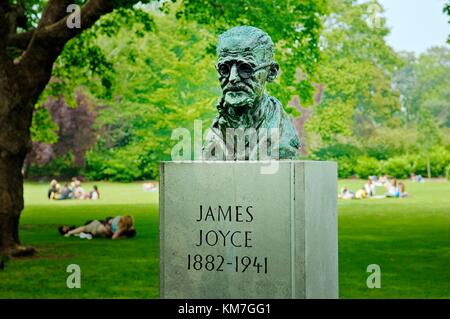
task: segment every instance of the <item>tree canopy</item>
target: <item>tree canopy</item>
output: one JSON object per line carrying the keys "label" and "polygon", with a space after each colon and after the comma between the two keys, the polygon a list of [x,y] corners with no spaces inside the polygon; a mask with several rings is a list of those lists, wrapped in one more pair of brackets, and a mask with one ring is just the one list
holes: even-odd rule
{"label": "tree canopy", "polygon": [[[305,1],[259,1],[257,5],[247,0],[223,1],[186,0],[182,1],[143,1],[136,5],[134,1],[114,2],[115,12],[105,15],[89,28],[67,43],[53,66],[52,77],[35,106],[32,128],[33,151],[29,153],[25,167],[30,176],[83,174],[92,179],[132,180],[158,178],[158,161],[170,159],[170,151],[175,142],[169,138],[175,127],[193,128],[194,119],[203,120],[203,127],[207,127],[215,113],[215,102],[220,93],[214,68],[215,48],[218,34],[235,25],[250,24],[267,31],[276,43],[276,59],[281,64],[282,76],[268,87],[269,92],[280,99],[288,112],[305,122],[305,153],[314,158],[329,159],[364,156],[384,161],[397,154],[422,152],[418,147],[429,134],[437,137],[430,147],[446,143],[445,134],[450,122],[448,82],[449,50],[445,47],[434,47],[418,57],[409,52],[396,52],[384,41],[389,31],[382,16],[383,8],[377,0],[361,3],[353,0]],[[17,28],[16,40],[39,26],[40,13],[50,2],[38,1],[23,3],[17,1],[12,4],[24,8],[27,23]],[[288,104],[296,95],[301,106],[302,114]],[[370,20],[373,8],[379,10],[376,22]],[[333,155],[332,145],[342,150]],[[77,121],[77,126],[64,124]],[[19,59],[20,51],[13,51]],[[349,144],[356,152],[344,146]]]}

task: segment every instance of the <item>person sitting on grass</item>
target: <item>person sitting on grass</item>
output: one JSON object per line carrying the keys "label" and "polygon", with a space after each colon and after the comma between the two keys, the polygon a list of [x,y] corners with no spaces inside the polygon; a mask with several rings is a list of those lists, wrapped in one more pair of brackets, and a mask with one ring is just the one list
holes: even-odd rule
{"label": "person sitting on grass", "polygon": [[385,186],[387,190],[387,191],[385,194],[386,197],[396,198],[400,197],[400,189],[397,183],[397,180],[395,179],[391,182],[393,183],[387,182],[386,181]]}
{"label": "person sitting on grass", "polygon": [[97,200],[100,199],[100,193],[96,184],[95,186],[94,184],[93,189],[89,194],[89,198],[93,200]]}
{"label": "person sitting on grass", "polygon": [[367,194],[364,187],[363,187],[357,191],[356,192],[354,198],[357,199],[365,199],[367,196]]}
{"label": "person sitting on grass", "polygon": [[136,233],[134,226],[133,219],[131,216],[118,216],[114,218],[108,216],[104,221],[94,220],[87,221],[84,225],[79,227],[67,226],[65,225],[58,228],[60,234],[66,237],[74,236],[78,236],[86,238],[99,237],[109,238],[116,239],[124,237],[131,238],[135,237]]}
{"label": "person sitting on grass", "polygon": [[375,184],[371,178],[370,177],[365,185],[364,184],[364,189],[368,197],[372,197],[375,196],[376,190],[376,188]]}
{"label": "person sitting on grass", "polygon": [[353,199],[355,195],[352,191],[347,188],[347,186],[345,186],[341,189],[341,193],[338,197],[338,198],[345,199]]}
{"label": "person sitting on grass", "polygon": [[85,197],[85,192],[83,188],[81,186],[81,182],[79,180],[75,180],[77,181],[74,181],[74,187],[73,189],[74,199],[84,199]]}
{"label": "person sitting on grass", "polygon": [[405,187],[405,183],[401,182],[398,183],[399,187],[399,197],[406,197],[410,195],[406,192]]}
{"label": "person sitting on grass", "polygon": [[59,195],[60,191],[60,186],[57,181],[58,180],[53,179],[50,184],[50,186],[48,192],[48,199],[52,200],[57,198],[56,197]]}
{"label": "person sitting on grass", "polygon": [[412,181],[417,182],[422,182],[424,181],[422,176],[420,175],[415,175],[414,173],[410,173],[410,177]]}
{"label": "person sitting on grass", "polygon": [[68,183],[65,183],[59,194],[57,196],[56,195],[54,199],[58,200],[62,200],[71,199],[72,194],[72,190],[69,187]]}

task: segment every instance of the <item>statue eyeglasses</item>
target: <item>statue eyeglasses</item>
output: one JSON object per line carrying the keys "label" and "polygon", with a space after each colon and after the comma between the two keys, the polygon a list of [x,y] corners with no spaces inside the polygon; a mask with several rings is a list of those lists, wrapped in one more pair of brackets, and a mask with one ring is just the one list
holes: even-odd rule
{"label": "statue eyeglasses", "polygon": [[237,69],[237,72],[242,79],[247,79],[253,76],[256,71],[264,68],[271,65],[273,63],[271,62],[265,63],[255,67],[250,64],[246,62],[241,62],[229,61],[231,62],[227,62],[216,64],[216,68],[220,76],[227,78],[230,76],[233,65],[237,64],[236,65]]}

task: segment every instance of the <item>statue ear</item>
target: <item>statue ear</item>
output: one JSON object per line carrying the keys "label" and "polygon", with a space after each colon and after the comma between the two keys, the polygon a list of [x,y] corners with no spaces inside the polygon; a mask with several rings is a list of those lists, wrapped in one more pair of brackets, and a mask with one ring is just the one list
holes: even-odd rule
{"label": "statue ear", "polygon": [[275,62],[273,62],[270,67],[269,70],[268,74],[267,81],[270,82],[274,81],[277,76],[279,72],[279,64]]}

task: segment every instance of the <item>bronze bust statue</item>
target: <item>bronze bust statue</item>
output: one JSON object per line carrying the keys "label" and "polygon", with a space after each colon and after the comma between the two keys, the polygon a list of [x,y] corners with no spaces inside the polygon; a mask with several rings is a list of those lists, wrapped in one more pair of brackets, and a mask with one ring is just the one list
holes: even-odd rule
{"label": "bronze bust statue", "polygon": [[[260,153],[262,149],[267,151],[265,158],[278,159],[295,159],[299,153],[300,141],[290,118],[276,98],[268,95],[265,89],[266,82],[274,81],[279,72],[279,66],[274,60],[274,45],[269,35],[265,32],[257,28],[249,26],[238,26],[225,32],[219,36],[217,51],[218,59],[216,67],[222,90],[222,96],[217,106],[218,114],[213,121],[212,127],[207,135],[204,150],[205,159],[225,160],[254,160],[263,159]],[[241,138],[242,149],[239,145],[239,134]]]}

